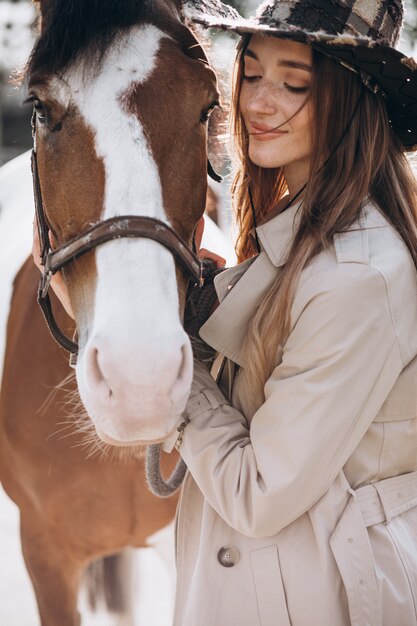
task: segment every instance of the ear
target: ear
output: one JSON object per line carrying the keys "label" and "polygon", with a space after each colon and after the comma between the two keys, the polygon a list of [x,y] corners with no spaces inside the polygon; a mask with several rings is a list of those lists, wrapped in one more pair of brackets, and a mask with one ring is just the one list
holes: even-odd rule
{"label": "ear", "polygon": [[165,31],[173,35],[180,45],[186,55],[192,58],[208,63],[204,50],[193,33],[184,22],[184,17],[182,14],[184,6],[182,0],[149,0],[148,4],[149,10],[153,20],[156,24],[161,23]]}
{"label": "ear", "polygon": [[242,17],[235,9],[229,5],[224,4],[219,0],[183,0],[183,13],[185,18],[192,21],[194,20],[198,21],[198,18],[211,17],[221,19],[230,19],[234,20]]}
{"label": "ear", "polygon": [[42,12],[46,9],[46,5],[48,5],[50,1],[51,0],[32,0],[32,1],[40,10]]}
{"label": "ear", "polygon": [[41,32],[43,28],[43,26],[44,22],[45,23],[48,10],[49,6],[50,6],[51,0],[32,0],[33,4],[36,6],[40,19],[38,24],[38,28]]}

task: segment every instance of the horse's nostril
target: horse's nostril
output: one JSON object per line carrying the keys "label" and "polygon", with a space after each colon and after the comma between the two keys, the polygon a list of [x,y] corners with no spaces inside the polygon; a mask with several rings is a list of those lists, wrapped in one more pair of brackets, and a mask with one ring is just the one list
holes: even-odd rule
{"label": "horse's nostril", "polygon": [[101,382],[104,378],[103,374],[100,367],[99,360],[99,356],[98,349],[94,348],[91,350],[92,356],[92,371],[97,382]]}
{"label": "horse's nostril", "polygon": [[100,389],[103,394],[110,398],[112,397],[113,393],[112,389],[109,386],[101,366],[100,365],[100,354],[98,348],[91,346],[87,353],[87,365],[88,377],[90,381],[90,387],[94,387],[96,390]]}

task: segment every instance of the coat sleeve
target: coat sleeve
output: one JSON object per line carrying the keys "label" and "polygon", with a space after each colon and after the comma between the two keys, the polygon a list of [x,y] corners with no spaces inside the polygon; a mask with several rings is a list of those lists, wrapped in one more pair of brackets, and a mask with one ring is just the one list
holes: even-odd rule
{"label": "coat sleeve", "polygon": [[274,535],[307,511],[328,489],[366,432],[390,391],[403,367],[390,309],[390,304],[383,276],[369,266],[350,264],[347,269],[317,280],[317,289],[310,289],[310,295],[296,321],[285,345],[281,363],[276,367],[265,386],[265,402],[253,416],[249,428],[245,416],[228,404],[205,368],[200,365],[196,367],[191,395],[187,407],[190,421],[185,428],[179,450],[192,475],[208,502],[231,527],[248,536],[257,537]]}

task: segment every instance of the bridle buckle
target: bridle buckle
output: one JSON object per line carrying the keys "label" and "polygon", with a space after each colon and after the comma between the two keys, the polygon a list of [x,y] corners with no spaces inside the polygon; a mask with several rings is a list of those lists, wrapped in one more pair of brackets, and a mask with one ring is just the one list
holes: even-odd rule
{"label": "bridle buckle", "polygon": [[204,271],[203,263],[200,262],[200,273],[198,285],[200,288],[204,286],[205,282]]}

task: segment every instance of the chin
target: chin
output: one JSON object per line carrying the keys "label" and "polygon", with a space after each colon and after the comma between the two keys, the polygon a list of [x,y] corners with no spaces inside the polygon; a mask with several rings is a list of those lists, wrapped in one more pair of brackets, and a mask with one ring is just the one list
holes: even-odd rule
{"label": "chin", "polygon": [[292,160],[280,158],[280,154],[286,153],[280,147],[279,152],[275,147],[275,150],[269,147],[265,149],[261,146],[257,146],[253,147],[249,146],[249,157],[252,162],[256,165],[263,168],[279,168],[284,166],[291,162]]}
{"label": "chin", "polygon": [[279,146],[274,146],[272,144],[258,142],[255,146],[252,142],[249,145],[248,155],[253,164],[265,169],[273,169],[284,168],[290,165],[298,164],[304,168],[306,160],[308,163],[310,159],[310,152],[302,150],[297,153],[295,153],[293,144],[291,147]]}
{"label": "chin", "polygon": [[289,163],[285,159],[285,162],[276,158],[269,158],[266,156],[256,154],[252,156],[249,152],[249,157],[252,163],[260,168],[269,169],[279,168],[283,167]]}

